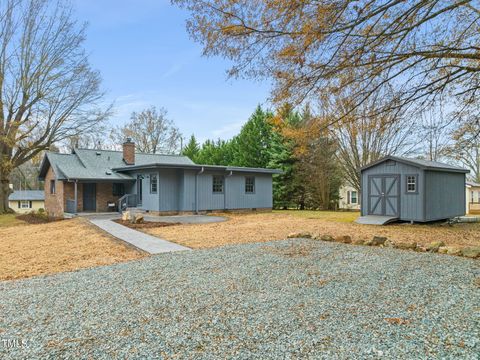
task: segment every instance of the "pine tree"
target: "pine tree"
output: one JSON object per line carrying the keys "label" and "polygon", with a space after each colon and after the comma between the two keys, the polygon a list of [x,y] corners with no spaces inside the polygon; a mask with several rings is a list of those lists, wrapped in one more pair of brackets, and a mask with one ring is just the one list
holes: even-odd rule
{"label": "pine tree", "polygon": [[197,158],[199,154],[200,150],[200,146],[196,139],[194,135],[192,134],[189,140],[189,141],[182,151],[182,155],[189,157],[193,162],[197,162]]}

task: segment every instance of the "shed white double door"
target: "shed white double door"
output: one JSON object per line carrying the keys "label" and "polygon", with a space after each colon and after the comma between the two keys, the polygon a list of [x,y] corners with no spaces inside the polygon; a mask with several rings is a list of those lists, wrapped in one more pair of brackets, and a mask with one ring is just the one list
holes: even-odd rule
{"label": "shed white double door", "polygon": [[389,216],[400,216],[400,175],[396,174],[390,174],[388,175],[370,175],[368,178],[368,215]]}

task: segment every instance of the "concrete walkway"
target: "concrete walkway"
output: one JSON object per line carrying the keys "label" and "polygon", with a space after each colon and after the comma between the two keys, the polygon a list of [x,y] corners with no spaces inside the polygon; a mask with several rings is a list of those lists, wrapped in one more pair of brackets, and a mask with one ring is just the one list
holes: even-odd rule
{"label": "concrete walkway", "polygon": [[101,217],[89,217],[88,220],[93,224],[115,237],[151,254],[155,254],[169,252],[191,250],[191,249],[150,235],[144,233],[124,226],[112,221],[111,218],[103,216]]}

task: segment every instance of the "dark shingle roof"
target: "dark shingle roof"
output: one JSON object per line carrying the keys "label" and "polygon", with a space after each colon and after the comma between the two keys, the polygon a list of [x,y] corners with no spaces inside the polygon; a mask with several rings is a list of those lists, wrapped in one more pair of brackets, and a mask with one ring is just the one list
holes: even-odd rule
{"label": "dark shingle roof", "polygon": [[19,191],[15,191],[9,195],[9,201],[19,201],[24,200],[39,201],[43,201],[44,199],[44,191],[42,190],[17,190]]}
{"label": "dark shingle roof", "polygon": [[431,170],[451,172],[461,172],[468,173],[469,170],[459,167],[439,162],[420,159],[416,159],[403,157],[394,156],[386,156],[361,168],[361,170],[367,169],[381,163],[387,160],[392,160],[404,163],[415,166],[421,168],[425,170]]}
{"label": "dark shingle roof", "polygon": [[[48,169],[47,162],[52,166],[58,179],[76,179],[113,180],[117,181],[126,180],[133,180],[133,177],[127,174],[111,170],[115,168],[122,168],[126,166],[123,160],[123,155],[122,151],[99,150],[87,149],[75,149],[72,154],[63,154],[47,152],[41,167],[40,178],[44,178]],[[159,163],[167,165],[189,165],[194,164],[188,157],[177,155],[151,154],[135,153],[135,165],[146,165],[154,163]]]}

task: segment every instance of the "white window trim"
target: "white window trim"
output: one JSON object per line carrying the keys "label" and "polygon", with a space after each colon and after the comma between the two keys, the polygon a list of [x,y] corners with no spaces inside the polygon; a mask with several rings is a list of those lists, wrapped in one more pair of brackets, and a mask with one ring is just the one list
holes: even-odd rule
{"label": "white window trim", "polygon": [[[349,204],[355,205],[358,204],[358,191],[354,190],[348,192],[349,196]],[[353,199],[352,194],[354,193],[356,194],[355,199],[355,201],[353,201]]]}
{"label": "white window trim", "polygon": [[[411,194],[415,194],[418,193],[418,176],[414,174],[407,174],[406,177],[406,192]],[[414,185],[414,186],[413,190],[409,189],[409,185]],[[413,178],[413,182],[408,181],[412,178]]]}
{"label": "white window trim", "polygon": [[[20,203],[20,208],[23,209],[28,209],[32,208],[30,206],[30,201],[26,200],[21,200]],[[26,205],[26,206],[23,205],[27,204]]]}

